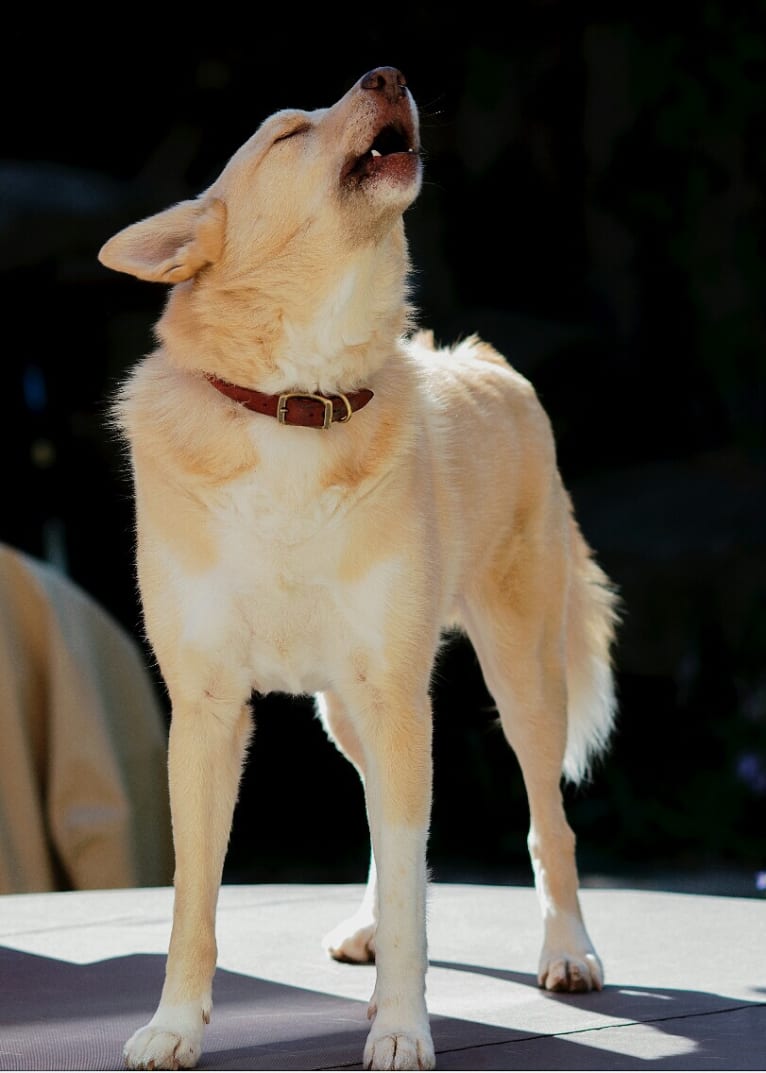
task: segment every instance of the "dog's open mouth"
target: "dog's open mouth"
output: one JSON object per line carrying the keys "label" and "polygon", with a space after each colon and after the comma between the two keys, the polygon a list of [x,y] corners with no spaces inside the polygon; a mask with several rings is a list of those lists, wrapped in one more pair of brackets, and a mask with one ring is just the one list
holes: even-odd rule
{"label": "dog's open mouth", "polygon": [[396,121],[383,126],[377,133],[368,149],[360,155],[350,157],[343,166],[340,177],[342,185],[359,184],[372,177],[385,175],[393,179],[411,180],[417,172],[419,161],[418,147],[414,143],[412,131],[400,122]]}

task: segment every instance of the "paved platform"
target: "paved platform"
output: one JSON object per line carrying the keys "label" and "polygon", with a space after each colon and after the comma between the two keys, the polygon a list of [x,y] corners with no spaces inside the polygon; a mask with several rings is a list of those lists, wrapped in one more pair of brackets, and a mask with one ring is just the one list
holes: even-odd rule
{"label": "paved platform", "polygon": [[[606,967],[606,988],[600,993],[568,996],[541,992],[534,979],[542,928],[532,887],[437,883],[430,890],[428,996],[439,1070],[763,1070],[766,1066],[766,903],[761,899],[622,889],[583,889],[581,897],[588,928]],[[151,1015],[159,995],[170,928],[172,893],[168,888],[0,896],[0,1070],[121,1069],[123,1040]],[[321,951],[320,936],[355,909],[362,887],[355,885],[266,884],[223,887],[218,916],[219,965],[214,988],[214,1007],[200,1070],[359,1070],[367,1030],[366,1007],[373,987],[374,967],[335,964]]]}

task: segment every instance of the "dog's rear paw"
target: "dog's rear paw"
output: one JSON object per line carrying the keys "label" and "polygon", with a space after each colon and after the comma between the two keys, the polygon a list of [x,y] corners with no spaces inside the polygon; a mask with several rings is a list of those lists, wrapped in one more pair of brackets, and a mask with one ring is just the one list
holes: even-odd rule
{"label": "dog's rear paw", "polygon": [[193,1011],[174,1007],[177,1017],[159,1010],[148,1024],[137,1030],[124,1046],[123,1054],[128,1069],[147,1070],[164,1070],[193,1069],[197,1064],[201,1055],[203,1026],[210,1017],[194,1004]]}
{"label": "dog's rear paw", "polygon": [[373,1028],[368,1037],[364,1053],[364,1068],[368,1070],[431,1070],[435,1068],[435,1054],[429,1030],[414,1032],[403,1030],[386,1030]]}
{"label": "dog's rear paw", "polygon": [[602,989],[604,976],[600,960],[593,951],[576,955],[557,952],[542,956],[538,977],[539,986],[552,992],[585,992]]}
{"label": "dog's rear paw", "polygon": [[321,943],[329,956],[338,961],[362,964],[375,962],[375,923],[370,921],[366,915],[362,917],[357,915],[344,921],[326,935]]}

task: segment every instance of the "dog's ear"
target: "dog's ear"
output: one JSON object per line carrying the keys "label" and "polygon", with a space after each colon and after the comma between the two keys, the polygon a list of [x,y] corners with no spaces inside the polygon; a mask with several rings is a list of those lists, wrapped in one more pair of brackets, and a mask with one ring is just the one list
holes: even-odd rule
{"label": "dog's ear", "polygon": [[98,254],[99,261],[108,268],[133,275],[142,280],[172,284],[191,278],[204,266],[215,262],[219,258],[223,246],[226,214],[225,204],[217,198],[188,200],[124,228],[105,243]]}

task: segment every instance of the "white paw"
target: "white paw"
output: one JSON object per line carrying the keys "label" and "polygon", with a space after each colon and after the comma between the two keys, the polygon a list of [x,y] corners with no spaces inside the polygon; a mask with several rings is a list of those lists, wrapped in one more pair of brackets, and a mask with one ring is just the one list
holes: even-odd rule
{"label": "white paw", "polygon": [[322,944],[327,953],[337,961],[363,964],[375,962],[375,936],[376,924],[367,916],[356,915],[344,921],[324,936]]}
{"label": "white paw", "polygon": [[544,950],[540,962],[538,977],[540,987],[556,992],[585,992],[602,989],[604,977],[603,969],[599,959],[593,951],[586,951],[571,953]]}
{"label": "white paw", "polygon": [[129,1069],[148,1070],[166,1069],[171,1070],[195,1068],[201,1055],[204,1024],[209,1021],[209,1011],[203,1011],[199,1003],[171,1006],[160,1007],[150,1022],[135,1032],[126,1043],[123,1050],[126,1065]]}
{"label": "white paw", "polygon": [[380,1025],[376,1022],[368,1036],[364,1051],[364,1068],[368,1070],[431,1070],[435,1068],[435,1054],[430,1032],[427,1027],[409,1028]]}

